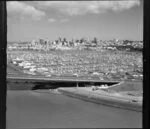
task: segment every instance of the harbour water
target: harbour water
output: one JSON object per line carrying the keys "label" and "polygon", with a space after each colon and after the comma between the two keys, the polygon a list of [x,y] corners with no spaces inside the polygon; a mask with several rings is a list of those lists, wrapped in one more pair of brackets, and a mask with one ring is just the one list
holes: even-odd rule
{"label": "harbour water", "polygon": [[20,128],[72,128],[70,127],[79,128],[123,128],[138,128],[142,127],[142,113],[140,112],[125,110],[117,108],[111,107],[84,101],[77,99],[65,96],[65,95],[54,93],[48,90],[37,90],[33,91],[29,90],[22,90],[18,91],[14,90],[8,90],[7,93],[7,129]]}

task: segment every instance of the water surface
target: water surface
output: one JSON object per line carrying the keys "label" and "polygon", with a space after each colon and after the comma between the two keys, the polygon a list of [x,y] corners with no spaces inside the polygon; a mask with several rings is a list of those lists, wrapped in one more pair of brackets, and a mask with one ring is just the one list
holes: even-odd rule
{"label": "water surface", "polygon": [[48,90],[27,91],[27,90],[18,91],[12,90],[14,91],[8,90],[7,93],[7,127],[8,129],[19,128],[72,128],[70,127],[79,128],[77,127],[84,128],[122,128],[120,127],[129,128],[135,128],[142,127],[142,114],[143,113],[134,111],[119,109],[120,108],[109,107],[102,105],[92,103],[69,97],[68,97],[64,95],[53,93]]}

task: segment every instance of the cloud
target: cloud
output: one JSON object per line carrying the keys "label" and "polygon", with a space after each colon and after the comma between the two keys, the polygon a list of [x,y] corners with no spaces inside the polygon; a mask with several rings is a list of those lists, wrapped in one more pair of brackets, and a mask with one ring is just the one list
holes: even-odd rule
{"label": "cloud", "polygon": [[57,21],[60,22],[68,22],[70,20],[66,18],[62,19],[57,19],[57,20],[53,18],[49,18],[48,21],[48,22],[52,23]]}
{"label": "cloud", "polygon": [[49,18],[48,21],[49,22],[51,23],[56,22],[56,19],[52,18]]}
{"label": "cloud", "polygon": [[67,19],[61,19],[60,22],[68,22],[70,20],[66,18]]}
{"label": "cloud", "polygon": [[29,17],[35,20],[40,20],[46,15],[45,12],[38,10],[33,6],[25,4],[26,3],[15,1],[10,1],[12,2],[7,2],[7,11],[8,15],[15,16],[17,15],[21,17],[21,18],[28,17]]}
{"label": "cloud", "polygon": [[106,11],[110,10],[116,12],[126,10],[131,8],[135,6],[139,6],[140,4],[140,0],[125,0],[127,1],[121,0],[123,1],[119,0],[121,1],[52,1],[38,2],[38,4],[44,8],[50,8],[55,10],[63,14],[69,15],[72,16],[79,15],[83,15],[89,13],[97,14],[106,12]]}

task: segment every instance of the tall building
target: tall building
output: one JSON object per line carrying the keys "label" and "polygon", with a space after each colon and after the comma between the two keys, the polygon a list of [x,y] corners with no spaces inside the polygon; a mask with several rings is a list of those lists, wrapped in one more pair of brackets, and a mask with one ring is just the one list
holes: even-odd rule
{"label": "tall building", "polygon": [[42,46],[45,42],[44,39],[39,39],[39,42]]}
{"label": "tall building", "polygon": [[32,40],[31,45],[33,46],[37,45],[36,44],[35,40]]}

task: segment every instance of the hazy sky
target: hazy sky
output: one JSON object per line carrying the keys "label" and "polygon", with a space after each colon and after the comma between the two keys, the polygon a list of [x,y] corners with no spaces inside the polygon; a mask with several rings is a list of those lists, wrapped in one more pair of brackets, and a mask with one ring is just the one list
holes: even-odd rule
{"label": "hazy sky", "polygon": [[59,36],[64,37],[68,39],[85,37],[88,38],[96,37],[103,40],[113,39],[115,38],[120,39],[143,40],[143,1],[139,0],[127,0],[125,1],[122,0],[118,1],[46,1],[42,2],[38,1],[28,1],[24,2],[14,1],[7,2],[7,35],[8,41],[30,41],[35,39],[42,38],[53,40],[57,39]]}

